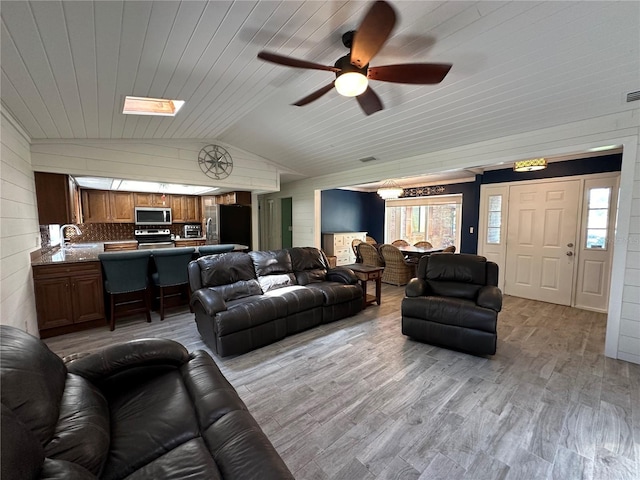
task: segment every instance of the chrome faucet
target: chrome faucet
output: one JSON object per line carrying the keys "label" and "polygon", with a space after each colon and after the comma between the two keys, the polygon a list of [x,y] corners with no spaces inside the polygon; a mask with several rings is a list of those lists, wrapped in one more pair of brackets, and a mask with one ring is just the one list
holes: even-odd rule
{"label": "chrome faucet", "polygon": [[66,245],[66,239],[64,235],[64,232],[65,228],[70,227],[74,229],[76,233],[76,234],[80,235],[82,233],[78,226],[77,226],[73,224],[65,224],[60,227],[60,245],[63,249]]}

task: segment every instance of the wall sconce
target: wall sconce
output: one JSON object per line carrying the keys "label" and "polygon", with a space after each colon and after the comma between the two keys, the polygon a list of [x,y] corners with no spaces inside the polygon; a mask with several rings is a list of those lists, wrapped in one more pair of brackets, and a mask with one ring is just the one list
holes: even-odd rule
{"label": "wall sconce", "polygon": [[385,200],[390,199],[396,199],[400,197],[403,193],[403,188],[396,183],[392,180],[386,180],[382,185],[377,191],[377,193],[381,198]]}
{"label": "wall sconce", "polygon": [[516,172],[528,172],[532,171],[541,170],[547,168],[547,162],[545,158],[537,158],[539,159],[534,159],[519,161],[515,161],[513,169]]}

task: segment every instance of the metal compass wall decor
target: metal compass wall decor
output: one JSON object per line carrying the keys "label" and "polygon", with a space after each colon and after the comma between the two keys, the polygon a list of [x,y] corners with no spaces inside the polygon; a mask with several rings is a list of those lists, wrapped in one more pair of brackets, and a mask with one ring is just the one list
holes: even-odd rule
{"label": "metal compass wall decor", "polygon": [[221,146],[212,144],[202,148],[198,156],[198,162],[202,171],[209,177],[219,180],[223,179],[229,176],[233,169],[233,162],[230,154]]}

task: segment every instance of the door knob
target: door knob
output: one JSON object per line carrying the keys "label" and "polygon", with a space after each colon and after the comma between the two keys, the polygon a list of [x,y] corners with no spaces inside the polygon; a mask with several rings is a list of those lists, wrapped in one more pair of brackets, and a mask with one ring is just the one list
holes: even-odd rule
{"label": "door knob", "polygon": [[567,247],[571,248],[575,245],[573,243],[569,243],[568,242]]}
{"label": "door knob", "polygon": [[569,251],[565,253],[567,254],[566,255],[570,257],[573,256],[573,252]]}

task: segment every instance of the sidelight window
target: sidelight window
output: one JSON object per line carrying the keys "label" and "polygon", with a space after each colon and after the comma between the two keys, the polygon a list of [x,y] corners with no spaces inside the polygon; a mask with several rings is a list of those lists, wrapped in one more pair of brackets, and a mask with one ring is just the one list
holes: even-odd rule
{"label": "sidelight window", "polygon": [[588,194],[587,233],[586,249],[607,249],[608,232],[609,212],[611,193],[611,187],[590,188]]}
{"label": "sidelight window", "polygon": [[501,235],[502,205],[502,195],[489,195],[488,200],[488,222],[486,244],[500,244]]}

